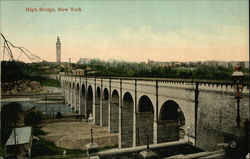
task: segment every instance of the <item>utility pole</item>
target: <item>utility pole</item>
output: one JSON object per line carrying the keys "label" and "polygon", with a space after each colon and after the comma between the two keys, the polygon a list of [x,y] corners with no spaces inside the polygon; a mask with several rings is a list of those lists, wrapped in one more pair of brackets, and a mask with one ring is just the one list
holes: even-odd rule
{"label": "utility pole", "polygon": [[16,122],[15,120],[13,132],[14,138],[15,150],[14,155],[16,159],[17,157],[17,146],[16,133]]}
{"label": "utility pole", "polygon": [[150,150],[149,145],[149,135],[147,135],[147,152],[151,151]]}
{"label": "utility pole", "polygon": [[52,114],[53,124],[54,122],[54,107],[52,107]]}
{"label": "utility pole", "polygon": [[93,129],[91,127],[91,142],[93,145]]}
{"label": "utility pole", "polygon": [[47,114],[47,94],[45,95],[46,105],[46,116]]}
{"label": "utility pole", "polygon": [[195,85],[195,138],[194,136],[195,140],[194,143],[195,141],[195,145],[196,147],[197,139],[197,126],[198,120],[197,122],[198,118],[198,108],[199,100],[198,102],[199,98],[199,82],[196,82]]}

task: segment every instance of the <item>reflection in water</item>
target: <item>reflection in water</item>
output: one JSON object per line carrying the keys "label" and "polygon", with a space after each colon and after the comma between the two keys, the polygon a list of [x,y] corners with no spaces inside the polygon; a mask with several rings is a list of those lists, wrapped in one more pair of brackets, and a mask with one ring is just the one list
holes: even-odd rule
{"label": "reflection in water", "polygon": [[10,98],[1,101],[1,105],[4,105],[13,102],[17,102],[22,105],[23,109],[26,111],[30,109],[35,108],[35,110],[39,110],[40,111],[44,114],[46,114],[46,107],[47,109],[47,114],[51,114],[54,112],[55,115],[58,112],[62,112],[60,113],[66,114],[71,113],[70,107],[61,100],[54,100],[48,99],[47,102],[44,100],[39,99],[21,98]]}
{"label": "reflection in water", "polygon": [[[58,112],[60,112],[64,114],[64,113],[68,114],[66,113],[71,113],[70,108],[67,104],[60,103],[56,104],[58,103],[48,103],[47,106],[47,114],[52,114],[54,112],[55,115]],[[46,104],[44,103],[40,104],[37,104],[37,105],[35,109],[40,111],[44,114],[46,114]]]}

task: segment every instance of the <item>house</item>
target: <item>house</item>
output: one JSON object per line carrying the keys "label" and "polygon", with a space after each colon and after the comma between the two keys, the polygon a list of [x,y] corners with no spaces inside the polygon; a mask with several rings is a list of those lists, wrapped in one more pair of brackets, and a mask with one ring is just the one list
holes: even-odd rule
{"label": "house", "polygon": [[14,128],[11,133],[10,137],[8,139],[5,145],[7,157],[11,157],[16,155],[18,157],[16,158],[29,159],[31,155],[32,139],[32,127],[21,127],[19,128]]}
{"label": "house", "polygon": [[84,75],[85,70],[83,69],[74,69],[76,70],[72,70],[72,74],[75,75]]}

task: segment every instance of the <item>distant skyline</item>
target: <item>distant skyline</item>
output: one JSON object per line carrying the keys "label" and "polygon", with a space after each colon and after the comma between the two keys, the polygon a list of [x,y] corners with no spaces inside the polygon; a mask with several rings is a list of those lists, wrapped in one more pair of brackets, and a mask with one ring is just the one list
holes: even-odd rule
{"label": "distant skyline", "polygon": [[[58,35],[62,44],[61,49],[61,60],[67,62],[70,57],[72,62],[76,62],[80,58],[99,58],[104,60],[113,59],[129,61],[145,62],[149,59],[155,61],[204,61],[208,60],[227,61],[249,61],[249,4],[248,0],[178,0],[174,1],[170,0],[164,1],[94,1],[34,1],[30,0],[24,1],[10,1],[2,0],[0,3],[0,32],[4,34],[9,41],[18,46],[22,46],[28,49],[33,53],[48,61],[56,61],[56,39]],[[39,11],[39,7],[54,9],[56,12]],[[69,11],[58,11],[58,8],[68,8]],[[37,11],[31,12],[35,7]],[[74,8],[74,11],[70,11],[70,8]],[[1,50],[3,45],[1,38]],[[20,52],[14,52],[18,56]],[[20,59],[24,60],[23,55]]]}

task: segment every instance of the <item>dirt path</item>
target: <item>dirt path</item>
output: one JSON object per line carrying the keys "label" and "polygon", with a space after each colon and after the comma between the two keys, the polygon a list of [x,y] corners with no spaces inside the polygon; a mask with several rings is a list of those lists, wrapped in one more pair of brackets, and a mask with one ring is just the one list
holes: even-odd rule
{"label": "dirt path", "polygon": [[[47,140],[54,142],[57,146],[66,148],[71,149],[80,149],[84,150],[87,148],[84,146],[90,142],[90,131],[91,127],[87,122],[83,121],[75,121],[69,120],[71,121],[58,121],[54,123],[45,123],[41,124],[42,128],[42,130],[48,133],[48,134],[44,136],[40,136]],[[95,142],[101,147],[109,146],[113,146],[118,144],[118,134],[116,133],[109,133],[107,127],[102,127],[95,125],[92,126],[93,131],[94,141]]]}

